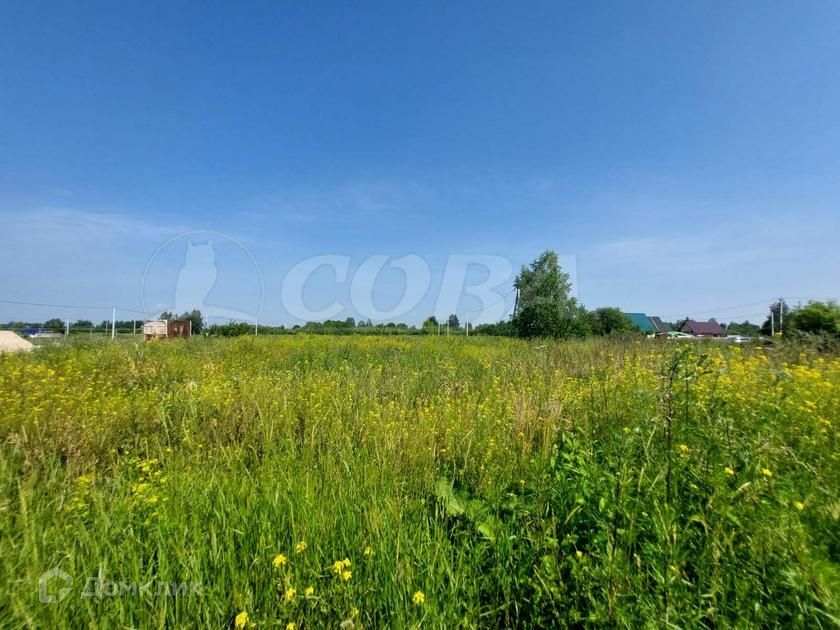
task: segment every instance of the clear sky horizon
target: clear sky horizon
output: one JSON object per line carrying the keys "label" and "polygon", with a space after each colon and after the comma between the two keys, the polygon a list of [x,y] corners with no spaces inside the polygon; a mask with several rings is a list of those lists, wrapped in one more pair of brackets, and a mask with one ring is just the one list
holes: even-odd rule
{"label": "clear sky horizon", "polygon": [[[350,278],[370,255],[418,256],[429,264],[432,284],[415,309],[397,319],[416,324],[433,312],[450,255],[501,256],[514,270],[551,248],[573,265],[577,294],[586,307],[613,306],[660,316],[763,321],[769,299],[784,296],[792,302],[840,297],[840,4],[826,1],[803,4],[755,2],[662,2],[583,3],[215,3],[6,3],[0,27],[0,300],[75,305],[115,305],[151,311],[167,302],[159,296],[189,283],[184,258],[206,256],[201,243],[213,240],[214,283],[207,302],[250,314],[262,286],[261,322],[295,323],[281,299],[283,279],[296,264],[313,256],[348,256]],[[0,304],[0,321],[57,317],[106,319],[106,311]],[[345,301],[351,290],[321,269],[305,285],[312,309]],[[375,286],[377,305],[392,305],[403,291],[400,271],[387,269]],[[358,315],[349,305],[336,316]],[[475,307],[466,297],[456,309]],[[508,294],[513,276],[498,291]]]}

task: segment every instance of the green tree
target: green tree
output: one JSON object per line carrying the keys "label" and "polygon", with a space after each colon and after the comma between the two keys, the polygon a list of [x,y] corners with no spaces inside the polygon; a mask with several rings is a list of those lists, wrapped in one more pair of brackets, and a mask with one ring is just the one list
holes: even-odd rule
{"label": "green tree", "polygon": [[234,322],[232,321],[225,324],[214,324],[206,328],[206,333],[210,336],[231,337],[247,335],[253,334],[254,330],[250,324],[243,322]]}
{"label": "green tree", "polygon": [[523,266],[514,283],[519,292],[518,308],[512,323],[517,336],[528,338],[537,337],[568,337],[585,335],[589,327],[585,320],[585,311],[570,294],[571,288],[570,277],[560,268],[557,253],[547,250],[528,266]]}
{"label": "green tree", "polygon": [[471,334],[492,336],[513,336],[513,331],[512,326],[510,321],[501,321],[497,323],[486,323],[477,325],[474,330],[471,331]]}
{"label": "green tree", "polygon": [[44,328],[57,331],[64,331],[65,327],[65,322],[58,318],[54,318],[47,320],[44,324]]}
{"label": "green tree", "polygon": [[751,323],[746,320],[740,323],[732,322],[725,327],[728,334],[737,335],[753,336],[759,334],[761,328],[756,324]]}
{"label": "green tree", "polygon": [[834,302],[826,302],[812,301],[805,306],[795,309],[789,318],[791,330],[807,333],[840,336],[840,305]]}
{"label": "green tree", "polygon": [[622,312],[619,308],[613,307],[602,307],[596,309],[589,314],[590,327],[593,334],[599,335],[603,335],[638,332],[638,329],[630,318]]}
{"label": "green tree", "polygon": [[190,311],[185,312],[177,319],[184,320],[188,320],[192,322],[191,329],[192,334],[200,334],[204,326],[203,317],[199,309],[194,309]]}
{"label": "green tree", "polygon": [[456,330],[460,327],[460,323],[459,319],[456,314],[451,314],[448,318],[448,324],[450,329],[454,329]]}
{"label": "green tree", "polygon": [[426,332],[437,332],[439,324],[439,322],[434,315],[427,318],[423,323],[421,328]]}

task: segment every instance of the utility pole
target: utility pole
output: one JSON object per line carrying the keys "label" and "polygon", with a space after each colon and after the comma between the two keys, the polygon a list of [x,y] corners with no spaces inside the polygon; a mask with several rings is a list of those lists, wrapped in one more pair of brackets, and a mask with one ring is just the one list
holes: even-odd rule
{"label": "utility pole", "polygon": [[65,337],[68,337],[69,335],[70,321],[68,317],[65,322]]}
{"label": "utility pole", "polygon": [[116,330],[115,326],[116,322],[116,307],[112,307],[112,321],[111,326],[112,340],[116,340]]}
{"label": "utility pole", "polygon": [[468,311],[465,315],[466,322],[465,323],[465,329],[466,337],[470,336],[469,335],[469,313]]}
{"label": "utility pole", "polygon": [[136,320],[133,320],[133,329],[132,334],[135,335],[136,335]]}
{"label": "utility pole", "polygon": [[255,320],[255,336],[259,335],[258,334],[258,322],[259,321]]}
{"label": "utility pole", "polygon": [[771,333],[771,337],[774,337],[775,335],[774,314],[772,310],[772,308],[770,312]]}
{"label": "utility pole", "polygon": [[781,296],[779,299],[780,316],[779,319],[779,333],[783,335],[783,318],[784,300]]}
{"label": "utility pole", "polygon": [[447,320],[446,329],[446,336],[449,336],[449,328],[450,328],[449,324],[449,320]]}

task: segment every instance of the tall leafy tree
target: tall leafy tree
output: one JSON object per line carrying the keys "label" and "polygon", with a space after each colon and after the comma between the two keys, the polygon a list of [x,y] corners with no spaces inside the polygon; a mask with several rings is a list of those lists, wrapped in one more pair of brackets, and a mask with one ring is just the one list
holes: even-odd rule
{"label": "tall leafy tree", "polygon": [[571,295],[571,285],[570,276],[561,269],[557,254],[548,249],[528,266],[523,266],[514,283],[519,292],[518,308],[512,323],[517,336],[528,338],[535,337],[562,337],[581,336],[587,333],[589,327],[585,319],[585,311]]}
{"label": "tall leafy tree", "polygon": [[813,301],[804,306],[798,308],[793,311],[790,318],[790,328],[797,331],[815,334],[824,334],[840,336],[840,306],[833,302],[825,302]]}

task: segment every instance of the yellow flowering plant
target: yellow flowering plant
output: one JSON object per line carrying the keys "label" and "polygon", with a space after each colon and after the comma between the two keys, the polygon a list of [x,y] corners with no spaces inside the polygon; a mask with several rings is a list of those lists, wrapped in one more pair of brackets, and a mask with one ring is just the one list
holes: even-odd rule
{"label": "yellow flowering plant", "polygon": [[[837,507],[840,503],[840,358],[835,351],[782,340],[766,347],[635,339],[528,341],[485,336],[311,335],[301,332],[253,337],[192,339],[160,343],[73,343],[0,358],[0,527],[0,573],[38,577],[54,567],[72,576],[75,589],[88,575],[109,583],[115,577],[157,576],[167,597],[114,597],[92,612],[89,600],[75,596],[37,610],[38,626],[63,627],[94,624],[179,627],[297,623],[306,627],[411,625],[422,617],[424,627],[696,626],[731,627],[821,626],[840,616],[836,588]],[[8,626],[31,626],[31,609],[13,604],[32,600],[32,580],[7,580]],[[418,583],[445,585],[427,598]]]}

